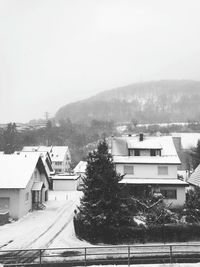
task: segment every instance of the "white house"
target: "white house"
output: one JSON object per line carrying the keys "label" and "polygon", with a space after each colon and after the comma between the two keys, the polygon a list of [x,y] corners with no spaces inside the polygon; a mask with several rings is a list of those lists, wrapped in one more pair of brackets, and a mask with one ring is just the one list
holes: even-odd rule
{"label": "white house", "polygon": [[189,184],[193,187],[198,186],[196,187],[200,187],[200,163],[195,170],[187,180]]}
{"label": "white house", "polygon": [[54,191],[75,191],[77,190],[80,183],[80,177],[79,175],[69,174],[60,174],[52,176],[53,188]]}
{"label": "white house", "polygon": [[22,151],[27,152],[31,152],[29,151],[36,152],[48,152],[50,156],[52,162],[52,166],[56,173],[63,173],[68,172],[70,168],[71,158],[70,152],[68,146],[25,146]]}
{"label": "white house", "polygon": [[48,176],[45,169],[43,162],[41,158],[38,154],[22,155],[10,154],[12,155],[1,155],[0,158],[0,211],[9,211],[9,215],[14,218],[19,218],[26,214],[27,212],[36,208],[43,208],[43,203],[48,200],[48,195],[49,183]]}
{"label": "white house", "polygon": [[181,163],[178,156],[171,136],[162,136],[158,137],[152,136],[145,136],[141,134],[138,136],[114,137],[112,138],[111,151],[117,172],[124,176],[120,183],[122,184],[126,184],[130,195],[132,193],[136,194],[140,192],[143,185],[150,185],[154,193],[163,193],[165,203],[172,204],[173,207],[183,206],[185,200],[185,187],[189,185],[185,182],[177,178],[177,168]]}
{"label": "white house", "polygon": [[52,174],[54,174],[55,171],[54,170],[52,166],[52,163],[49,152],[45,152],[31,151],[17,151],[15,152],[14,153],[14,154],[28,156],[29,156],[31,152],[32,153],[38,154],[38,156],[40,156],[42,160],[46,171],[49,178],[50,178]]}

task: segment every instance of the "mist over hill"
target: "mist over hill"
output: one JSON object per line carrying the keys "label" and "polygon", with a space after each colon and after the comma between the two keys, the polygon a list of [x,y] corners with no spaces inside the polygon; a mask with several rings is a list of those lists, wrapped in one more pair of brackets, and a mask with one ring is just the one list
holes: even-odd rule
{"label": "mist over hill", "polygon": [[136,83],[126,86],[101,92],[87,99],[77,102],[68,104],[60,108],[56,114],[56,120],[66,120],[68,118],[74,122],[89,122],[94,119],[107,121],[112,120],[116,122],[129,122],[132,120],[142,123],[180,122],[186,122],[189,120],[200,120],[200,81],[184,80],[162,80],[160,81],[153,81],[140,83]]}

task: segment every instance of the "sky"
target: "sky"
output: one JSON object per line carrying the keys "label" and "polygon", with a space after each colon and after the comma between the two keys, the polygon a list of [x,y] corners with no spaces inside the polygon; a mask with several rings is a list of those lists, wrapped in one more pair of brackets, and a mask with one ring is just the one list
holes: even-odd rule
{"label": "sky", "polygon": [[32,119],[44,118],[45,112],[49,112],[50,116],[54,116],[57,110],[65,104],[83,99],[102,91],[137,82],[142,82],[150,80],[173,79],[189,79],[200,80],[200,0],[194,0],[0,0],[0,123],[14,122],[27,122]]}

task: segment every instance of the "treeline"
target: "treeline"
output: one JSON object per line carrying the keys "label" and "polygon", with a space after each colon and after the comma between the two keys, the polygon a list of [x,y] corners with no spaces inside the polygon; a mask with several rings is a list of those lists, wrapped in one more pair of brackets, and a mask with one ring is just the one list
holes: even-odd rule
{"label": "treeline", "polygon": [[115,133],[114,128],[114,123],[111,121],[106,121],[92,120],[90,124],[80,123],[74,123],[68,119],[66,120],[60,120],[58,124],[53,120],[47,122],[46,127],[38,129],[32,130],[25,130],[21,132],[17,132],[17,128],[15,123],[9,123],[5,129],[0,129],[0,150],[8,154],[12,153],[17,150],[21,150],[23,146],[56,145],[60,146],[65,145],[69,146],[74,164],[75,164],[86,156],[89,150],[96,146],[96,142],[102,138],[110,136]]}
{"label": "treeline", "polygon": [[121,122],[130,121],[130,118],[137,118],[139,123],[156,123],[180,121],[185,122],[188,120],[199,120],[200,116],[200,82],[190,81],[157,81],[153,82],[149,82],[134,84],[116,89],[105,91],[91,98],[81,101],[69,104],[59,109],[56,115],[56,119],[62,119],[68,117],[77,122],[83,121],[83,120],[88,122],[95,118],[99,120],[113,120],[116,122]]}

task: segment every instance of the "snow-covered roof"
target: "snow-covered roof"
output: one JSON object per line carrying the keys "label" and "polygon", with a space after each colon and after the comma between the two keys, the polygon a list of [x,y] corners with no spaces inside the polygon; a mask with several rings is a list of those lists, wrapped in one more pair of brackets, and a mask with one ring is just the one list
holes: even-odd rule
{"label": "snow-covered roof", "polygon": [[26,155],[17,155],[13,154],[9,155],[0,155],[0,189],[6,189],[11,188],[15,189],[26,188],[27,185],[32,175],[39,160],[39,155],[33,153],[33,154],[27,157]]}
{"label": "snow-covered roof", "polygon": [[[177,154],[172,137],[173,136],[144,136],[144,137],[143,141],[139,141],[139,137],[137,136],[127,136],[125,137],[114,137],[112,141],[112,151],[113,159],[115,163],[129,163],[152,164],[181,164],[180,160]],[[129,148],[144,149],[161,149],[161,156],[129,156],[128,154],[128,150]]]}
{"label": "snow-covered roof", "polygon": [[129,164],[133,163],[138,164],[174,164],[178,165],[181,164],[180,159],[177,157],[179,156],[113,156],[113,161],[116,163],[125,163]]}
{"label": "snow-covered roof", "polygon": [[[50,152],[46,152],[32,151],[15,151],[14,154],[21,155],[26,155],[27,157],[33,153],[41,157],[42,160],[45,167],[47,166],[45,165],[47,165],[50,172],[53,172],[52,163],[49,153]],[[48,159],[48,164],[47,162]]]}
{"label": "snow-covered roof", "polygon": [[76,166],[74,169],[74,172],[77,173],[85,173],[87,165],[87,162],[85,161],[80,161]]}
{"label": "snow-covered roof", "polygon": [[68,146],[53,146],[50,154],[52,161],[63,161],[65,158],[66,154],[69,154],[69,151]]}
{"label": "snow-covered roof", "polygon": [[66,152],[69,156],[69,151],[68,146],[26,146],[24,147],[23,147],[22,151],[27,152],[48,152],[50,155],[52,161],[63,161],[66,155]]}
{"label": "snow-covered roof", "polygon": [[159,144],[159,140],[153,139],[144,139],[144,141],[139,141],[138,143],[138,138],[135,138],[131,140],[127,140],[127,144],[129,149],[133,148],[136,149],[162,149],[162,147],[160,143]]}
{"label": "snow-covered roof", "polygon": [[199,164],[195,170],[188,179],[188,183],[193,184],[191,185],[195,185],[200,187],[200,166]]}
{"label": "snow-covered roof", "polygon": [[173,185],[188,186],[188,183],[185,182],[181,180],[175,178],[173,179],[169,179],[151,178],[124,178],[118,183],[127,184],[150,184],[167,185]]}
{"label": "snow-covered roof", "polygon": [[55,175],[51,177],[53,181],[54,180],[76,180],[81,176],[77,175]]}

